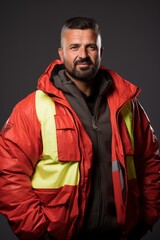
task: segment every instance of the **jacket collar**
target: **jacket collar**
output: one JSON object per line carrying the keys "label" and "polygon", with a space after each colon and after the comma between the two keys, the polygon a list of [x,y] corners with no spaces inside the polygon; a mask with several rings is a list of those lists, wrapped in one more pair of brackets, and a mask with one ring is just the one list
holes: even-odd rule
{"label": "jacket collar", "polygon": [[[140,90],[139,88],[125,79],[123,78],[115,72],[102,66],[99,68],[105,72],[103,73],[109,73],[113,81],[111,91],[108,97],[111,102],[113,98],[114,100],[114,106],[112,106],[116,109],[120,108],[124,103],[131,99],[135,97],[139,94]],[[64,99],[64,95],[62,91],[56,87],[54,85],[51,81],[51,75],[57,74],[57,72],[63,69],[64,69],[64,67],[61,61],[62,60],[55,60],[55,61],[51,63],[39,79],[37,88],[47,93],[59,98]]]}

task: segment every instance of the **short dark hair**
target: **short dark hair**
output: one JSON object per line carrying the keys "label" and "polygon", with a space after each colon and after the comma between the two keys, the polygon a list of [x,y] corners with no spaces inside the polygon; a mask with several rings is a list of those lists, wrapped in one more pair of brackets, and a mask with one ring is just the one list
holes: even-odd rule
{"label": "short dark hair", "polygon": [[101,35],[100,30],[99,24],[97,22],[94,18],[80,17],[75,17],[71,18],[67,20],[66,21],[63,26],[61,32],[61,46],[62,44],[63,33],[67,30],[70,29],[83,29],[81,30],[87,29],[91,29],[95,31],[97,35]]}

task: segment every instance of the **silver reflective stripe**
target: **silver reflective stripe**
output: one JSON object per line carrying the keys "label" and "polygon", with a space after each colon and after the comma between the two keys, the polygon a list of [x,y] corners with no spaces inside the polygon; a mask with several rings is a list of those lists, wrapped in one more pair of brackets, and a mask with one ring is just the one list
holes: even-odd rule
{"label": "silver reflective stripe", "polygon": [[125,186],[124,182],[125,184],[123,173],[123,167],[121,165],[119,160],[116,160],[112,162],[112,172],[114,172],[118,171],[120,174],[120,178],[122,189],[123,192],[125,187]]}

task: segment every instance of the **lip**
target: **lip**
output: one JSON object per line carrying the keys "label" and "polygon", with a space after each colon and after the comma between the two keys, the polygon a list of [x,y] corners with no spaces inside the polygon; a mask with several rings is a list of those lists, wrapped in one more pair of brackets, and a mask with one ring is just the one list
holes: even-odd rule
{"label": "lip", "polygon": [[90,64],[85,62],[83,63],[79,63],[76,65],[83,66],[89,66]]}
{"label": "lip", "polygon": [[90,64],[86,64],[82,63],[84,64],[78,64],[77,66],[79,70],[86,70],[90,69]]}

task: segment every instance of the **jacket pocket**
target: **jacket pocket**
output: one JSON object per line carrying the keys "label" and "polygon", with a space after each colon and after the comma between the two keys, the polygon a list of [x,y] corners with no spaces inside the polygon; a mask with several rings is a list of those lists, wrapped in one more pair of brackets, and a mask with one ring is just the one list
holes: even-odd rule
{"label": "jacket pocket", "polygon": [[34,189],[34,191],[39,198],[41,202],[44,207],[54,207],[60,205],[66,205],[69,200],[70,196],[70,195],[69,191],[65,190],[62,189],[64,188],[61,188],[57,189]]}
{"label": "jacket pocket", "polygon": [[80,153],[78,139],[78,133],[75,125],[71,119],[67,116],[63,116],[55,115],[56,132],[57,138],[58,157],[59,161],[80,161]]}
{"label": "jacket pocket", "polygon": [[42,209],[44,213],[49,221],[48,227],[47,230],[55,239],[60,240],[65,240],[68,233],[70,229],[75,223],[79,213],[79,210],[77,202],[78,202],[78,192],[77,187],[70,186],[67,186],[56,189],[39,189],[34,190],[40,200]]}

